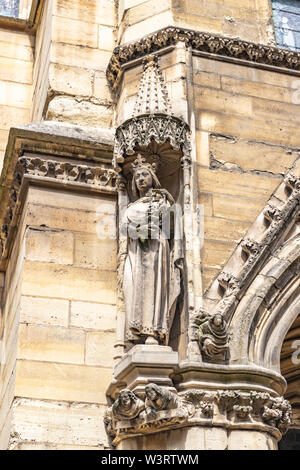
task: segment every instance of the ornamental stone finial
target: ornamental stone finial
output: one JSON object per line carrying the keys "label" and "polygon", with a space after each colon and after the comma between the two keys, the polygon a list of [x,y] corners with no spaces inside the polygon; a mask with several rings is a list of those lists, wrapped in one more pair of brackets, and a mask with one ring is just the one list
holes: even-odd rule
{"label": "ornamental stone finial", "polygon": [[152,55],[147,56],[143,61],[143,73],[139,89],[137,98],[132,117],[134,117],[146,114],[155,114],[160,113],[169,115],[173,114],[170,100],[168,96],[167,88],[160,69],[157,55]]}

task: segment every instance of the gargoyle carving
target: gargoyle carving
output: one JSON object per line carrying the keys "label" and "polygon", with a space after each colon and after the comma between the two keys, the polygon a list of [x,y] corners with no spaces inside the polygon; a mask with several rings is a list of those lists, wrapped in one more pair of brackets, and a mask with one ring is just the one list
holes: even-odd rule
{"label": "gargoyle carving", "polygon": [[153,383],[151,383],[145,387],[146,399],[145,401],[146,411],[154,412],[158,411],[174,409],[178,408],[180,405],[179,399],[176,394],[164,388]]}
{"label": "gargoyle carving", "polygon": [[112,419],[118,421],[118,420],[133,419],[135,418],[144,410],[145,406],[144,402],[135,395],[135,393],[128,389],[120,391],[118,398],[114,403],[112,407]]}
{"label": "gargoyle carving", "polygon": [[104,418],[104,422],[107,428],[108,433],[112,436],[114,446],[124,436],[155,432],[175,426],[187,421],[189,414],[189,407],[182,398],[178,397],[175,393],[169,391],[167,388],[151,383],[145,387],[145,400],[140,399],[135,393],[128,389],[122,390],[113,405],[107,411]]}

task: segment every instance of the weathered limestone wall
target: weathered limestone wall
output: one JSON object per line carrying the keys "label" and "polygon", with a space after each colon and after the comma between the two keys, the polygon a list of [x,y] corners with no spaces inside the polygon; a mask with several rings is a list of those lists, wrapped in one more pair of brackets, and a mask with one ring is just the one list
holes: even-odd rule
{"label": "weathered limestone wall", "polygon": [[161,432],[152,435],[142,436],[135,438],[130,438],[122,441],[117,449],[122,450],[194,450],[198,449],[205,450],[276,450],[277,446],[276,439],[267,433],[248,430],[228,430],[216,427],[212,428],[204,427],[190,427]]}
{"label": "weathered limestone wall", "polygon": [[[12,424],[7,433],[11,432],[10,449],[81,448],[103,448],[108,445],[103,419],[106,402],[105,392],[112,378],[113,347],[115,340],[115,292],[116,248],[114,239],[106,238],[108,232],[113,236],[115,215],[115,201],[112,197],[83,195],[65,191],[34,188],[29,189],[27,213],[24,222],[27,226],[24,250],[19,252],[19,265],[24,257],[23,273],[18,292],[22,294],[20,306],[20,319],[15,320],[12,334],[6,319],[4,341],[15,342],[5,347],[14,360],[5,374],[10,376],[4,381],[6,387],[16,361],[16,385],[11,397],[15,396],[12,411]],[[14,305],[19,301],[16,295]],[[15,309],[10,309],[11,317]]]}
{"label": "weathered limestone wall", "polygon": [[18,343],[18,332],[20,317],[20,305],[22,285],[25,248],[25,237],[26,227],[23,217],[19,225],[18,234],[11,254],[6,273],[1,273],[1,292],[2,296],[1,309],[1,339],[0,343],[1,347],[0,353],[1,357],[0,392],[0,449],[7,449],[11,433],[12,419],[13,413],[12,408],[13,400],[15,396],[16,376],[16,367]]}
{"label": "weathered limestone wall", "polygon": [[43,118],[83,125],[99,127],[110,127],[113,116],[112,98],[106,83],[105,70],[115,44],[114,36],[115,32],[115,6],[113,0],[90,1],[78,0],[71,1],[63,0],[46,0],[45,5],[37,35],[37,50],[34,75],[35,79],[35,94],[33,110],[33,120],[37,121]]}
{"label": "weathered limestone wall", "polygon": [[172,7],[176,26],[179,26],[212,33],[219,34],[224,36],[237,37],[244,40],[267,44],[274,43],[274,33],[272,17],[272,12],[269,0],[215,0],[211,1],[207,0],[172,0]]}
{"label": "weathered limestone wall", "polygon": [[229,256],[238,240],[242,238],[282,179],[282,175],[290,168],[297,157],[300,146],[300,141],[297,130],[300,117],[297,93],[294,76],[198,57],[194,57],[193,66],[194,98],[198,171],[200,195],[199,200],[204,206],[204,222],[205,242],[201,254],[203,266],[203,277],[204,289],[208,287]]}
{"label": "weathered limestone wall", "polygon": [[0,168],[1,170],[10,127],[28,123],[30,119],[30,111],[32,96],[32,88],[33,79],[32,75],[33,67],[34,45],[34,36],[24,32],[13,31],[0,27]]}
{"label": "weathered limestone wall", "polygon": [[118,40],[121,44],[135,40],[159,29],[169,26],[175,26],[232,37],[237,37],[241,39],[266,44],[275,44],[272,11],[269,0],[245,0],[241,1],[229,0],[162,0],[158,2],[154,0],[121,0],[119,4],[118,19],[119,23]]}

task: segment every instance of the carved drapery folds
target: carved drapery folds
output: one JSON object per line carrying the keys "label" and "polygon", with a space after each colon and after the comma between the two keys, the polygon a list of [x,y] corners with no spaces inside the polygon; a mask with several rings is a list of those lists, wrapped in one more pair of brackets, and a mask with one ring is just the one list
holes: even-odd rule
{"label": "carved drapery folds", "polygon": [[[184,249],[181,234],[177,237],[175,233],[176,227],[174,220],[177,204],[182,207],[189,198],[187,194],[189,190],[188,184],[184,184],[184,192],[180,191],[182,170],[185,183],[190,181],[190,149],[188,125],[181,119],[173,115],[170,102],[156,56],[150,55],[144,61],[144,69],[132,118],[123,123],[116,129],[113,165],[119,176],[117,182],[119,202],[118,299],[118,322],[124,332],[119,334],[117,342],[117,357],[122,357],[128,341],[134,342],[145,341],[147,335],[162,344],[168,344],[168,338],[177,306],[176,303],[181,291],[183,256]],[[144,178],[149,179],[147,192],[140,185],[139,179],[144,171]],[[163,227],[165,214],[169,216],[170,232],[167,236]],[[139,228],[135,237],[129,232],[132,224]],[[145,220],[139,224],[137,218],[143,214]],[[146,237],[141,234],[147,224]]]}
{"label": "carved drapery folds", "polygon": [[107,188],[108,191],[113,191],[116,186],[116,181],[117,175],[114,169],[99,166],[87,165],[69,162],[63,162],[52,160],[44,160],[40,158],[25,157],[21,157],[18,162],[24,169],[25,173],[32,176],[40,176],[60,180],[63,182],[72,182],[90,184],[96,187]]}
{"label": "carved drapery folds", "polygon": [[234,390],[221,390],[209,391],[193,389],[179,395],[155,384],[149,384],[145,389],[145,398],[141,399],[134,393],[129,390],[122,390],[114,403],[107,411],[105,421],[108,433],[112,436],[114,445],[118,444],[121,440],[129,437],[158,432],[182,426],[217,426],[237,430],[240,426],[244,429],[266,431],[278,439],[287,431],[291,418],[291,407],[288,401],[280,397],[274,397],[265,392]]}

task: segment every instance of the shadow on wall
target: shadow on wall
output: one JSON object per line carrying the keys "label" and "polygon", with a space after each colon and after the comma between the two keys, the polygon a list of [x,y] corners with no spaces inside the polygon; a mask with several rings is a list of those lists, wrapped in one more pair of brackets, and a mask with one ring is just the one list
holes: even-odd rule
{"label": "shadow on wall", "polygon": [[283,437],[279,443],[278,445],[278,449],[281,450],[300,450],[300,430],[298,429],[290,429]]}

